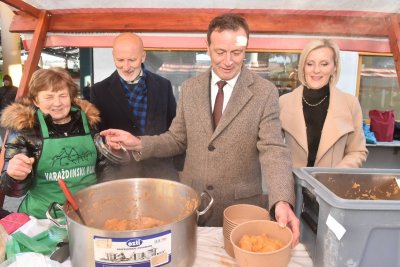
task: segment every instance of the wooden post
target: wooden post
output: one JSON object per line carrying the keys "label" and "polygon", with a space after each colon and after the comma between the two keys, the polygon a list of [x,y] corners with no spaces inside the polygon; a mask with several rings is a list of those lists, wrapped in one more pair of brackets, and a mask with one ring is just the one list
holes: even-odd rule
{"label": "wooden post", "polygon": [[[32,44],[30,47],[28,58],[24,66],[23,74],[17,94],[16,99],[21,97],[27,95],[29,88],[29,82],[31,77],[33,73],[37,68],[37,66],[41,53],[44,44],[49,23],[49,17],[47,11],[41,11],[40,13],[38,22],[33,35]],[[3,142],[1,151],[0,156],[0,169],[2,170],[4,163],[4,153],[5,149],[4,146],[8,133],[8,129],[5,135],[5,139]],[[0,192],[0,207],[2,207],[4,203],[4,193]]]}
{"label": "wooden post", "polygon": [[40,12],[38,22],[35,29],[30,47],[28,57],[26,62],[24,66],[23,73],[20,85],[17,94],[17,98],[27,95],[29,88],[29,82],[34,71],[37,70],[37,66],[40,58],[41,52],[45,42],[48,27],[50,18],[50,14],[44,10]]}

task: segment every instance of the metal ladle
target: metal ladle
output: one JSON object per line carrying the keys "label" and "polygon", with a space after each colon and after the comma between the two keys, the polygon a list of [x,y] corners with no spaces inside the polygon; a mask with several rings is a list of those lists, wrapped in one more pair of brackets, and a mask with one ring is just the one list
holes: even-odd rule
{"label": "metal ladle", "polygon": [[83,218],[81,214],[78,206],[68,187],[65,183],[63,179],[58,179],[58,182],[63,192],[66,197],[72,208],[76,213],[80,219],[82,223],[82,224],[86,225],[86,223]]}

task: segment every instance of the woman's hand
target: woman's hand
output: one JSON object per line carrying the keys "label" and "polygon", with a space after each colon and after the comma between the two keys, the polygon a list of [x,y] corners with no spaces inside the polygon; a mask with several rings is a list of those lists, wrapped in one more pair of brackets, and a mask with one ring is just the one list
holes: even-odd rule
{"label": "woman's hand", "polygon": [[7,174],[16,180],[25,180],[29,173],[31,173],[34,161],[35,161],[33,157],[29,157],[24,154],[17,154],[9,161],[7,169]]}
{"label": "woman's hand", "polygon": [[100,132],[101,135],[106,137],[106,141],[109,146],[114,149],[121,149],[121,145],[125,148],[129,150],[131,150],[139,152],[142,150],[142,144],[140,139],[134,136],[130,133],[126,131],[118,129],[109,129]]}

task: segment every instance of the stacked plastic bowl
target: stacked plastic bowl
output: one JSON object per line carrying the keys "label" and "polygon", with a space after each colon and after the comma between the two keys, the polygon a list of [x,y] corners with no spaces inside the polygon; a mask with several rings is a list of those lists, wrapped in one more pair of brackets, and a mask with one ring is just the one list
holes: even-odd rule
{"label": "stacked plastic bowl", "polygon": [[224,211],[223,216],[223,229],[224,243],[224,247],[226,251],[231,257],[235,257],[234,254],[233,246],[230,240],[230,236],[233,229],[237,226],[245,222],[256,220],[270,220],[269,214],[267,210],[258,206],[246,204],[238,204],[227,207]]}

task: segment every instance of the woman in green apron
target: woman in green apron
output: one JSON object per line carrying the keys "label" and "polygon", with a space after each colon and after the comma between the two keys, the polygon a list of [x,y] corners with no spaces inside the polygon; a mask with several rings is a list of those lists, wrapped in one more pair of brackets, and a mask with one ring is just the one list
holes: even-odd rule
{"label": "woman in green apron", "polygon": [[21,204],[18,211],[23,212],[38,218],[46,218],[45,214],[48,207],[54,201],[64,204],[65,198],[58,184],[58,179],[63,179],[73,194],[81,189],[96,183],[98,175],[107,173],[108,163],[97,151],[92,137],[95,132],[95,126],[99,121],[99,112],[93,105],[86,101],[77,98],[79,88],[74,82],[68,72],[60,68],[37,70],[33,75],[29,85],[28,97],[20,100],[7,107],[1,115],[1,125],[10,129],[5,146],[5,160],[0,181],[0,189],[9,196],[18,197],[26,195]]}

